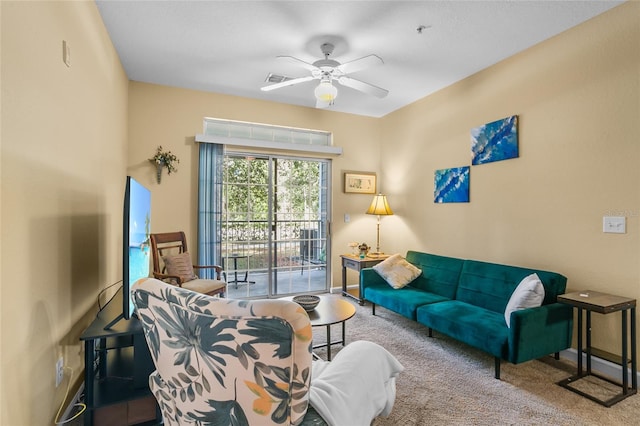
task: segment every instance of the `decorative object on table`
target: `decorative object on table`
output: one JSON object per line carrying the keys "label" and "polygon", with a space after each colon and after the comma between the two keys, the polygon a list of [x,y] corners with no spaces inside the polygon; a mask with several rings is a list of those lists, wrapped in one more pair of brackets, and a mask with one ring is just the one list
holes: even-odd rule
{"label": "decorative object on table", "polygon": [[358,247],[359,253],[359,257],[361,258],[365,258],[367,255],[370,249],[370,247],[365,243],[361,243]]}
{"label": "decorative object on table", "polygon": [[315,295],[298,295],[293,297],[293,301],[299,304],[304,310],[308,312],[312,311],[316,308],[320,301],[320,297]]}
{"label": "decorative object on table", "polygon": [[344,192],[347,193],[372,194],[376,194],[376,173],[360,172],[355,173],[347,172],[344,175]]}
{"label": "decorative object on table", "polygon": [[351,250],[351,254],[353,254],[355,256],[359,255],[359,251],[358,246],[361,245],[357,242],[352,242],[348,243],[348,246]]}
{"label": "decorative object on table", "polygon": [[386,195],[378,194],[374,196],[371,204],[365,214],[377,215],[377,240],[376,252],[370,254],[373,255],[378,255],[383,254],[380,250],[380,215],[393,215],[393,212],[390,207],[387,200]]}
{"label": "decorative object on table", "polygon": [[436,170],[434,174],[434,203],[440,203],[469,202],[469,166]]}
{"label": "decorative object on table", "polygon": [[177,172],[177,167],[176,169],[175,164],[179,163],[177,156],[170,151],[163,151],[162,146],[158,146],[156,153],[149,161],[155,164],[156,168],[157,178],[157,183],[161,182],[162,169],[166,167],[169,176],[172,172]]}
{"label": "decorative object on table", "polygon": [[476,165],[515,158],[519,156],[518,147],[518,128],[517,130],[518,118],[517,114],[475,128],[471,130],[471,143],[472,165]]}

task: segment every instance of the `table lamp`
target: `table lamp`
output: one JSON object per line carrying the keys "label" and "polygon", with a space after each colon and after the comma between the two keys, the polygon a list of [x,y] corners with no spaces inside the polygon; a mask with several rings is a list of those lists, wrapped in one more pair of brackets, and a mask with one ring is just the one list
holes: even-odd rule
{"label": "table lamp", "polygon": [[374,256],[384,254],[380,250],[380,215],[393,215],[393,212],[390,207],[387,200],[385,195],[381,194],[375,195],[371,204],[365,214],[377,215],[377,241],[376,252],[370,254]]}

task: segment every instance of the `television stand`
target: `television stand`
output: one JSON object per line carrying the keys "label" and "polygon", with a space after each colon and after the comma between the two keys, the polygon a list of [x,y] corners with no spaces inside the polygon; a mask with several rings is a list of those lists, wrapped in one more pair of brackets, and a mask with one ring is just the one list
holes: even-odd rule
{"label": "television stand", "polygon": [[140,322],[135,316],[128,320],[113,321],[119,314],[122,304],[116,297],[98,314],[96,318],[82,334],[79,339],[85,343],[85,402],[87,409],[84,415],[84,426],[117,424],[128,425],[162,425],[162,417],[155,399],[148,386],[149,375],[155,368],[149,352]]}
{"label": "television stand", "polygon": [[105,330],[111,330],[114,325],[120,321],[125,319],[124,314],[121,313],[112,320],[102,328]]}

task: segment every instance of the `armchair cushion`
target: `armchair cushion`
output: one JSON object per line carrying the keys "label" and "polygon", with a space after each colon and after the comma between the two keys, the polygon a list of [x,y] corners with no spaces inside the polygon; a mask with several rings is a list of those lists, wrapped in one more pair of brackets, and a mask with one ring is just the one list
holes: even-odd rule
{"label": "armchair cushion", "polygon": [[194,272],[191,258],[188,252],[166,255],[162,256],[166,269],[166,273],[169,275],[179,276],[183,282],[190,281],[199,278]]}
{"label": "armchair cushion", "polygon": [[226,289],[226,282],[221,280],[207,279],[202,279],[198,278],[183,283],[181,287],[204,294],[208,294],[215,291],[222,290]]}

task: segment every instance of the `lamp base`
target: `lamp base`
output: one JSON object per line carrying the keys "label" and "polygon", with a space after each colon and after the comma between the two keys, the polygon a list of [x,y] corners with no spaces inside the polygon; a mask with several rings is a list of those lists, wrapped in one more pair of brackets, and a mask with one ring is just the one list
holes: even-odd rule
{"label": "lamp base", "polygon": [[377,257],[385,255],[385,253],[383,252],[369,252],[367,255],[370,257]]}

